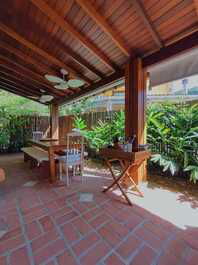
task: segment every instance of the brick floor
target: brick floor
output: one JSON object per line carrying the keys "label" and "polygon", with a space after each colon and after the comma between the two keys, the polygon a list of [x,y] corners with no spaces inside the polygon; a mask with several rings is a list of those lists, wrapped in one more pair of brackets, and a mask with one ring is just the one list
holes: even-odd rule
{"label": "brick floor", "polygon": [[[132,207],[127,206],[123,201],[112,199],[116,196],[101,193],[102,186],[110,181],[99,174],[97,178],[88,178],[84,185],[76,177],[69,187],[49,183],[41,178],[35,186],[26,188],[22,185],[27,181],[38,180],[35,170],[30,170],[23,160],[21,155],[12,155],[13,160],[1,157],[3,166],[7,174],[7,181],[0,185],[1,200],[0,205],[0,214],[8,226],[8,232],[0,240],[0,265],[77,265],[81,264],[90,265],[192,265],[198,265],[198,246],[197,242],[198,228],[190,227],[183,230],[161,217],[152,213],[147,209],[137,204]],[[91,192],[93,196],[93,202],[80,202],[78,197],[81,192]]]}

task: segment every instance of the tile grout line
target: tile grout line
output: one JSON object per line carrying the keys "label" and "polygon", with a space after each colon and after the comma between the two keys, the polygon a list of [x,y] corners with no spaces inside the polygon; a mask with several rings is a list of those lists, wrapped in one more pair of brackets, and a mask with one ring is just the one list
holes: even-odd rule
{"label": "tile grout line", "polygon": [[25,231],[25,223],[23,221],[23,217],[21,213],[20,208],[18,204],[18,200],[17,203],[16,207],[19,217],[19,218],[21,225],[23,236],[24,236],[27,249],[28,255],[30,262],[31,265],[32,265],[36,264],[34,263],[33,254],[31,246],[31,243],[29,241]]}

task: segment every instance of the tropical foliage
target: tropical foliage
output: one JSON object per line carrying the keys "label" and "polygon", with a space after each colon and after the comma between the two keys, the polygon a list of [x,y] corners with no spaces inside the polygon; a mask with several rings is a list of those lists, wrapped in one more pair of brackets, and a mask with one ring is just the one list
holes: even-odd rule
{"label": "tropical foliage", "polygon": [[[190,178],[190,180],[196,182],[198,179],[198,105],[185,105],[163,104],[151,104],[147,110],[147,140],[153,153],[151,160],[151,164],[160,166],[163,171],[168,171],[173,175],[183,175],[187,174]],[[98,121],[97,126],[93,127],[92,130],[88,130],[86,123],[82,118],[76,116],[75,123],[75,127],[81,130],[91,147],[97,150],[106,145],[111,144],[115,136],[118,137],[124,137],[124,114],[122,111],[115,114],[112,118],[105,121]]]}

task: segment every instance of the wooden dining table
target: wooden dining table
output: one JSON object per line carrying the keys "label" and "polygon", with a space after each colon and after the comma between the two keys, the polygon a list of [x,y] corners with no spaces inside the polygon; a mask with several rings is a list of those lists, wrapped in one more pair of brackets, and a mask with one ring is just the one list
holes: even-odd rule
{"label": "wooden dining table", "polygon": [[42,140],[30,140],[29,142],[31,145],[39,147],[48,152],[49,158],[49,164],[50,178],[51,182],[55,182],[57,180],[56,169],[55,152],[57,152],[67,148],[67,141],[64,139],[60,139],[56,140],[52,139],[44,139]]}

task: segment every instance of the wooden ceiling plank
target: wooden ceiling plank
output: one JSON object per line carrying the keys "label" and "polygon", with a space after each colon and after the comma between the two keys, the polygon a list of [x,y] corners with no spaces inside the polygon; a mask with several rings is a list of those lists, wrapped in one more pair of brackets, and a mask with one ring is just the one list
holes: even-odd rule
{"label": "wooden ceiling plank", "polygon": [[0,74],[0,79],[2,79],[11,83],[12,84],[16,85],[21,88],[25,90],[26,91],[27,89],[27,91],[36,95],[40,95],[42,93],[38,90],[32,89],[32,88],[26,85],[25,87],[24,84],[22,84],[18,81],[15,80],[15,81],[7,76],[7,77],[2,75],[2,73],[0,70],[1,76]]}
{"label": "wooden ceiling plank", "polygon": [[193,48],[198,47],[198,30],[190,35],[186,36],[185,38],[181,39],[174,43],[166,47],[164,47],[160,50],[154,53],[143,58],[143,66],[146,67],[150,66],[154,64],[159,63],[164,60],[169,59],[169,58],[177,55],[183,52],[185,52]]}
{"label": "wooden ceiling plank", "polygon": [[31,42],[27,40],[23,37],[7,26],[0,22],[0,30],[4,32],[4,33],[8,35],[12,38],[19,42],[23,45],[27,47],[35,52],[47,60],[50,61],[61,68],[63,68],[67,70],[70,73],[82,79],[88,83],[89,84],[93,83],[92,82],[91,80],[79,73],[75,70],[50,54],[40,48]]}
{"label": "wooden ceiling plank", "polygon": [[[59,95],[56,93],[52,93],[48,88],[43,85],[41,85],[38,81],[34,79],[29,75],[27,75],[23,73],[16,70],[15,68],[13,69],[10,64],[8,65],[4,63],[6,62],[0,60],[0,72],[2,72],[8,75],[9,76],[13,76],[13,74],[16,74],[20,76],[20,80],[24,80],[26,82],[31,82],[33,87],[38,90],[42,89],[54,96],[56,97]],[[1,69],[2,67],[3,69],[3,70]],[[9,73],[7,72],[8,70],[9,72]]]}
{"label": "wooden ceiling plank", "polygon": [[[5,85],[4,85],[0,83],[0,89],[4,90],[13,94],[24,97],[28,99],[44,105],[48,105],[46,103],[42,103],[35,99],[31,98],[27,95],[24,93],[20,91],[19,92],[17,88],[16,87],[13,91],[9,86]],[[17,94],[16,92],[17,90]]]}
{"label": "wooden ceiling plank", "polygon": [[59,15],[46,3],[42,0],[30,0],[30,1],[55,23],[63,30],[68,33],[69,33],[76,39],[86,48],[96,56],[109,68],[114,71],[115,70],[119,68],[95,45],[82,34],[78,31],[65,19]]}
{"label": "wooden ceiling plank", "polygon": [[[36,81],[38,82],[36,83],[43,84],[41,85],[47,87],[47,89],[49,92],[54,94],[55,92],[56,91],[56,95],[57,94],[61,96],[64,96],[65,94],[63,92],[56,90],[55,90],[49,85],[48,84],[47,79],[46,82],[42,75],[40,75],[34,72],[28,68],[18,63],[13,61],[6,57],[1,54],[0,55],[0,59],[1,59],[9,63],[14,65],[15,66],[16,66],[21,69],[27,73],[27,75],[34,76]],[[1,62],[0,60],[0,64],[2,64]]]}
{"label": "wooden ceiling plank", "polygon": [[198,17],[198,0],[193,0],[194,2],[195,7],[197,15]]}
{"label": "wooden ceiling plank", "polygon": [[98,12],[94,6],[90,1],[91,0],[76,0],[76,1],[81,7],[103,30],[112,40],[123,53],[127,56],[132,56],[132,55],[124,42],[117,32],[111,27],[103,16]]}
{"label": "wooden ceiling plank", "polygon": [[147,14],[145,9],[143,5],[141,4],[139,0],[132,0],[132,3],[136,10],[136,11],[141,18],[151,35],[153,39],[159,47],[159,48],[163,47],[163,43],[158,33],[154,27],[154,26]]}
{"label": "wooden ceiling plank", "polygon": [[6,85],[12,88],[13,88],[13,91],[16,87],[18,90],[18,91],[22,91],[21,92],[30,96],[35,96],[34,94],[30,92],[26,89],[24,89],[17,85],[12,83],[12,82],[6,80],[0,77],[0,83],[4,85]]}

